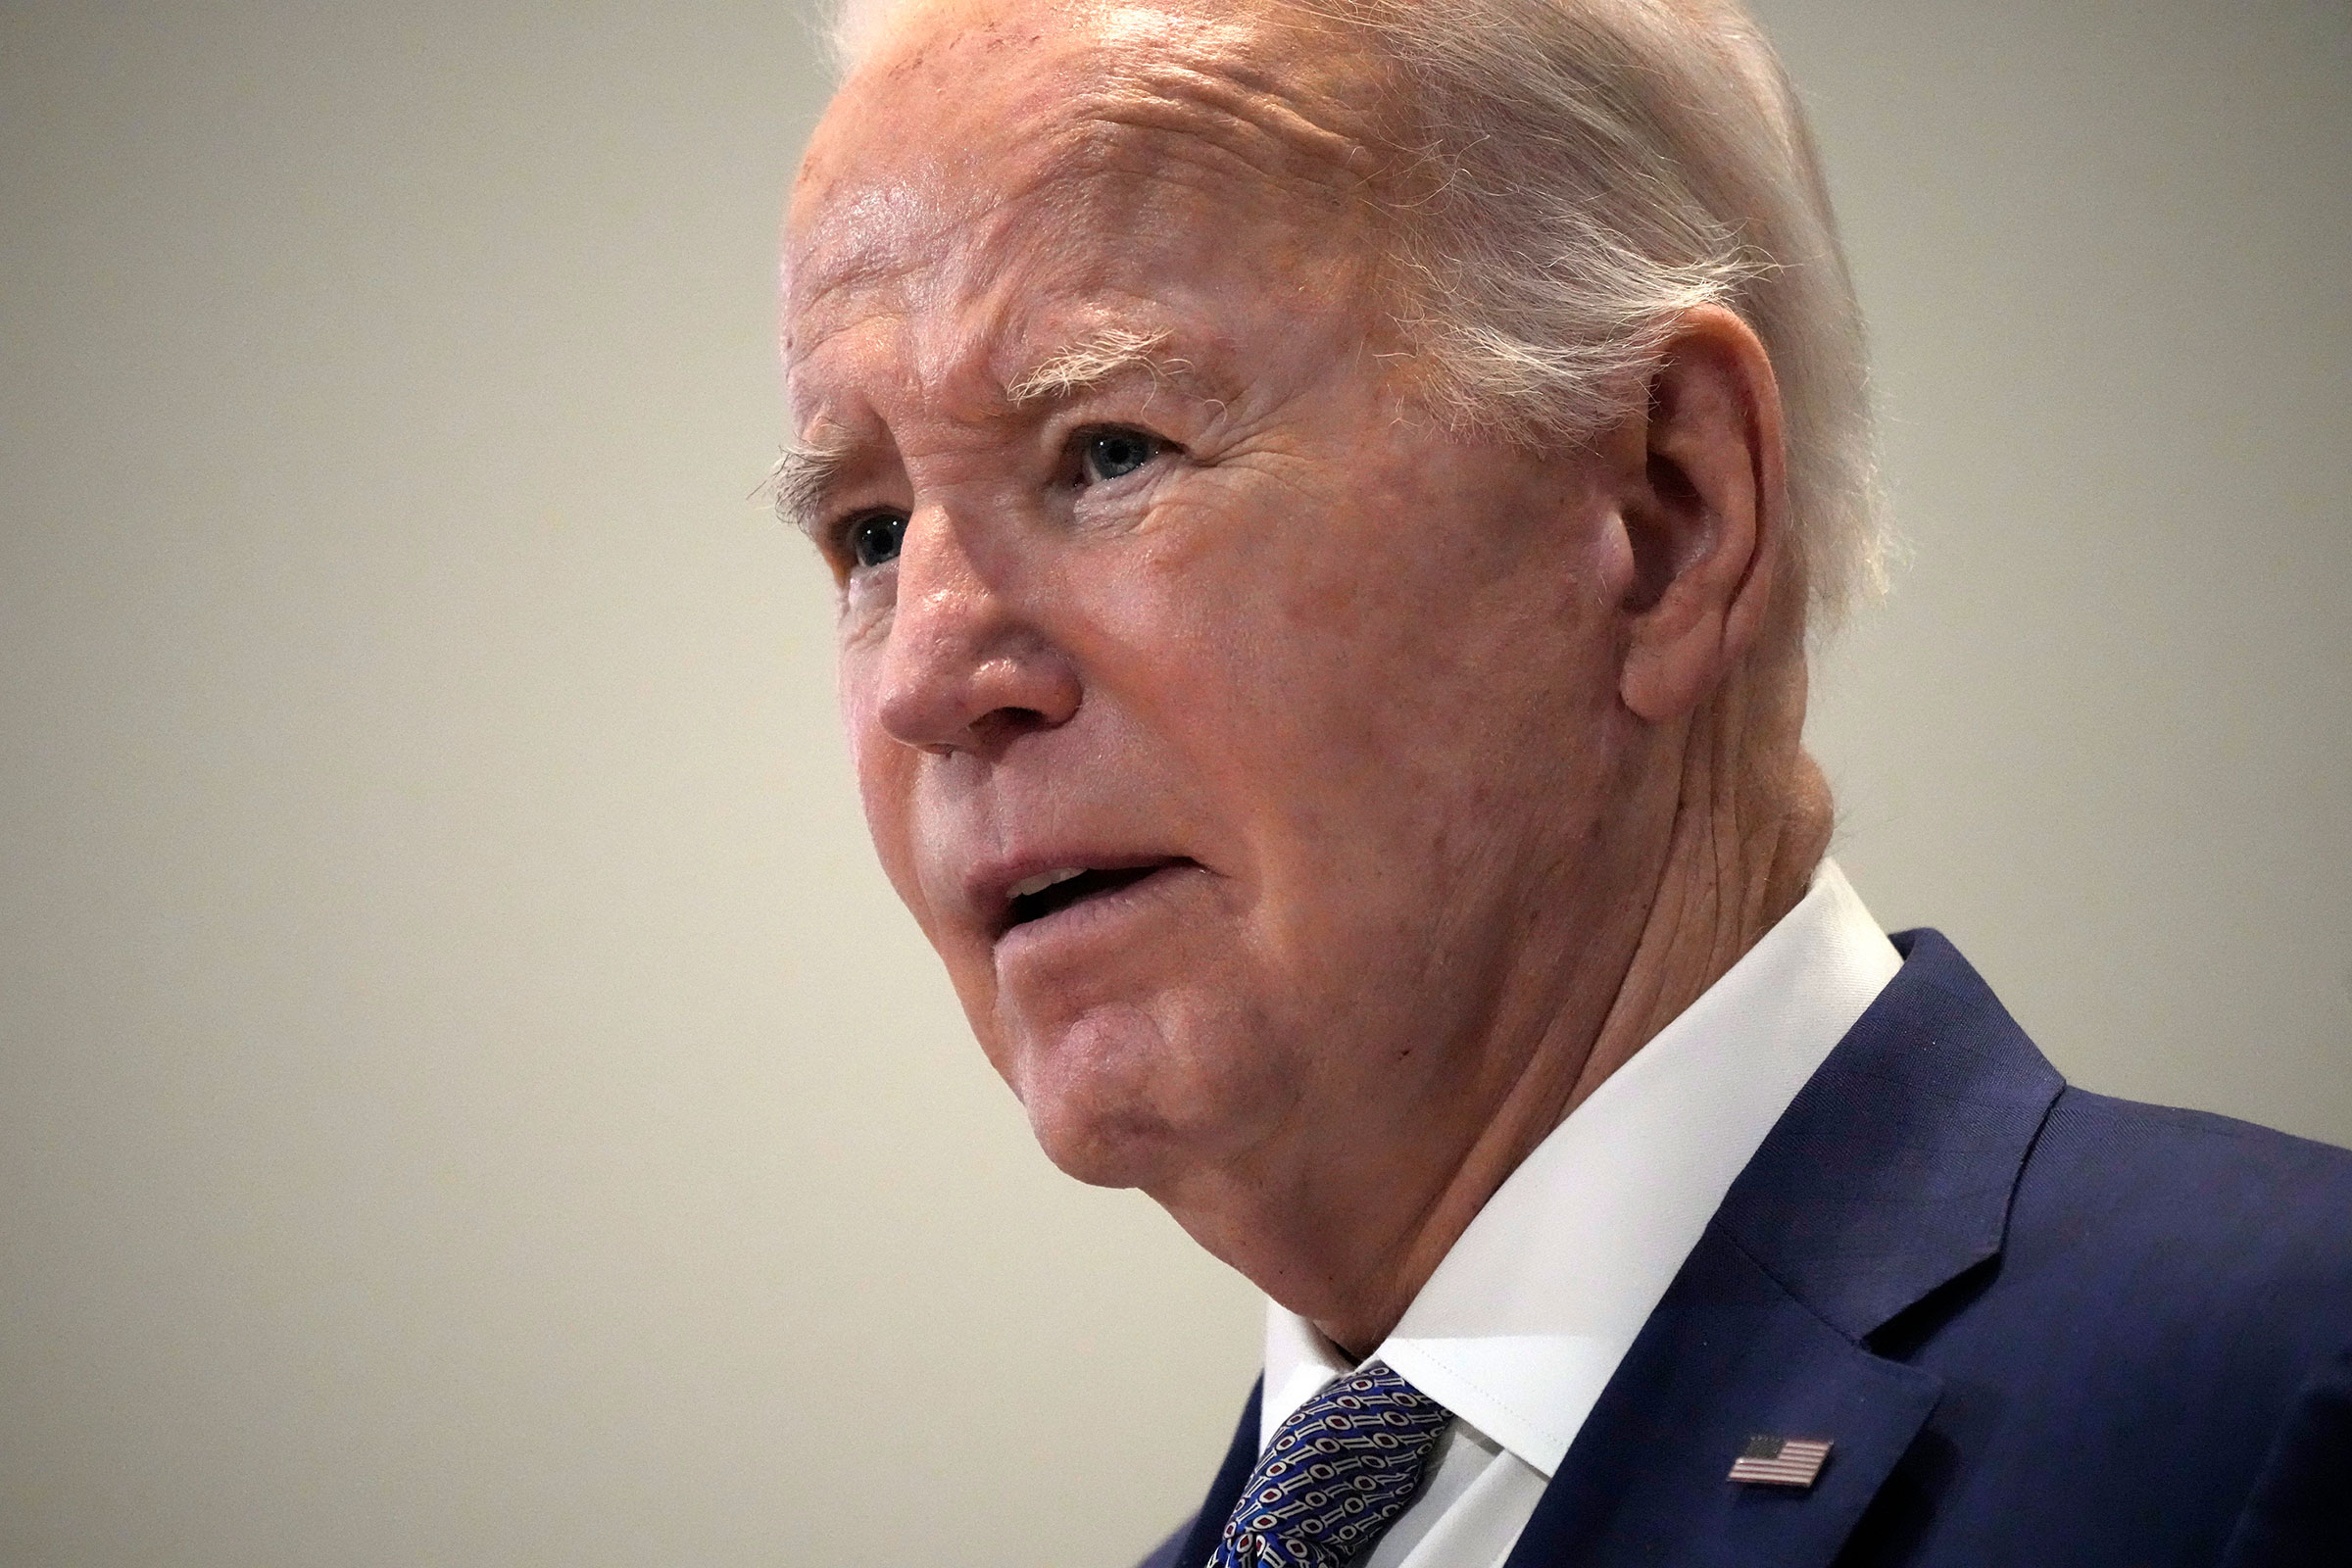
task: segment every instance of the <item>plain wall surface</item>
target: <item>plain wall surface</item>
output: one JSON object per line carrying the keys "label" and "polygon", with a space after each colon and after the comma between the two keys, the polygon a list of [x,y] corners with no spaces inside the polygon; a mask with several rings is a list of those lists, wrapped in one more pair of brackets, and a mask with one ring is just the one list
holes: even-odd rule
{"label": "plain wall surface", "polygon": [[[824,91],[809,34],[782,5],[237,4],[0,7],[0,1564],[1119,1565],[1198,1499],[1253,1370],[1258,1299],[1137,1195],[1082,1189],[1046,1165],[865,847],[830,705],[829,593],[812,556],[748,500],[776,445],[771,233],[798,144]],[[2352,16],[2341,3],[1769,2],[1761,7],[1814,109],[1876,342],[1888,475],[1910,563],[1822,668],[1814,735],[1841,797],[1841,861],[1886,924],[1941,924],[2077,1081],[2352,1142]]]}

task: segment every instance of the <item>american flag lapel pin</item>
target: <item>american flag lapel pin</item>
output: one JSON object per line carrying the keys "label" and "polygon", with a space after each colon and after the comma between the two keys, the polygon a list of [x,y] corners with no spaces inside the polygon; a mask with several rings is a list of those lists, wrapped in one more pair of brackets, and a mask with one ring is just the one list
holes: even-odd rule
{"label": "american flag lapel pin", "polygon": [[1750,1438],[1731,1467],[1728,1478],[1732,1482],[1804,1489],[1812,1487],[1833,1447],[1832,1440],[1788,1438],[1761,1433]]}

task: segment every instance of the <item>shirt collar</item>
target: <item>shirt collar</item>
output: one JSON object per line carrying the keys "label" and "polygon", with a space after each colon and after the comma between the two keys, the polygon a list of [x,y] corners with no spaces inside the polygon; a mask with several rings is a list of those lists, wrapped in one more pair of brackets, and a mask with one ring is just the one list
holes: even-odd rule
{"label": "shirt collar", "polygon": [[[1834,861],[1823,860],[1805,897],[1721,978],[1603,1083],[1526,1158],[1472,1220],[1374,1356],[1548,1479],[1734,1180],[1802,1086],[1898,969],[1901,960]],[[1309,1322],[1268,1301],[1261,1447],[1288,1415],[1349,1366]]]}

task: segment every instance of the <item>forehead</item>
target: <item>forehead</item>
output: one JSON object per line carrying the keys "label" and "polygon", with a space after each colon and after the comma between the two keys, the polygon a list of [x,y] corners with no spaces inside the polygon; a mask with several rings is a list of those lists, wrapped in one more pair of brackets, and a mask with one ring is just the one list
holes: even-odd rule
{"label": "forehead", "polygon": [[944,374],[949,363],[1016,356],[1036,338],[1101,325],[1167,325],[1165,318],[1230,319],[1238,309],[1368,309],[1377,288],[1376,206],[1384,90],[1374,66],[1293,23],[1229,13],[1205,19],[1152,8],[1005,5],[942,7],[905,27],[846,82],[814,137],[793,199],[785,240],[784,357],[794,371],[845,336],[894,335],[899,356]]}

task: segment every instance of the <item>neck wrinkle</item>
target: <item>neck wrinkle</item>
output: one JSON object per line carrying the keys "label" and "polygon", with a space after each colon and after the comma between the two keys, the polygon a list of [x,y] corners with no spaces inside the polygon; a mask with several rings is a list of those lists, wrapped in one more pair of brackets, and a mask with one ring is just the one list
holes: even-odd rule
{"label": "neck wrinkle", "polygon": [[[1678,795],[1642,927],[1612,998],[1573,1072],[1564,1070],[1563,1041],[1548,1041],[1531,1056],[1447,1179],[1433,1188],[1421,1212],[1399,1229],[1394,1263],[1364,1274],[1388,1286],[1359,1311],[1315,1325],[1343,1352],[1359,1361],[1382,1343],[1486,1200],[1559,1123],[1712,985],[1801,900],[1831,839],[1832,813],[1826,779],[1797,743],[1782,703],[1749,690],[1727,691],[1720,706],[1691,725],[1685,741]],[[1769,748],[1742,745],[1744,719],[1786,742]],[[1793,707],[1802,715],[1801,684]]]}
{"label": "neck wrinkle", "polygon": [[1718,705],[1693,724],[1683,754],[1680,789],[1643,929],[1617,993],[1596,1033],[1559,1118],[1571,1112],[1721,977],[1801,900],[1831,841],[1833,817],[1830,793],[1820,767],[1799,744],[1804,699],[1802,665],[1778,688],[1756,677],[1728,687]]}

